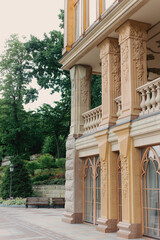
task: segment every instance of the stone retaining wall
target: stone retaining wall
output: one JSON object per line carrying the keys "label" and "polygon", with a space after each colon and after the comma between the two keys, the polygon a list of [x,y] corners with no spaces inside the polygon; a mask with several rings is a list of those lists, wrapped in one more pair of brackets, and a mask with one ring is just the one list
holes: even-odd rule
{"label": "stone retaining wall", "polygon": [[34,186],[33,187],[33,191],[40,197],[65,197],[65,186],[63,185],[36,185]]}

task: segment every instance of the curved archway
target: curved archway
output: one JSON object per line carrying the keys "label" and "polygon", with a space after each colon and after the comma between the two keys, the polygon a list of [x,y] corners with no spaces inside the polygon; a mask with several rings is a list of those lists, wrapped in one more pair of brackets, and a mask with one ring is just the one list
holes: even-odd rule
{"label": "curved archway", "polygon": [[142,212],[143,220],[142,218],[143,227],[143,231],[144,235],[160,239],[160,153],[160,149],[159,145],[154,147],[148,147],[144,153],[142,158],[141,167],[141,180],[142,188],[141,186],[142,192],[141,190],[142,196]]}

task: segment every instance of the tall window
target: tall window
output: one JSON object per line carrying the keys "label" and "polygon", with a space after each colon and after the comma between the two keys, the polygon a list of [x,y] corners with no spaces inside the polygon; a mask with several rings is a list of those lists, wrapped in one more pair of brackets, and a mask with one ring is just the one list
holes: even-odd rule
{"label": "tall window", "polygon": [[143,216],[143,227],[144,235],[151,237],[160,239],[160,146],[154,146],[152,147],[148,147],[144,153],[143,155],[141,168],[142,172],[141,171],[142,181],[142,194]]}
{"label": "tall window", "polygon": [[81,36],[82,32],[82,13],[81,15],[82,11],[82,0],[74,0],[74,40],[76,40]]}
{"label": "tall window", "polygon": [[101,173],[100,160],[98,156],[93,156],[95,157],[89,157],[84,160],[83,178],[84,182],[84,221],[87,222],[95,224],[97,224],[97,220],[101,215]]}
{"label": "tall window", "polygon": [[104,0],[104,10],[107,10],[115,1],[116,0]]}
{"label": "tall window", "polygon": [[97,1],[95,0],[88,0],[88,7],[89,21],[89,26],[91,26],[97,18],[97,13],[96,15],[97,9]]}

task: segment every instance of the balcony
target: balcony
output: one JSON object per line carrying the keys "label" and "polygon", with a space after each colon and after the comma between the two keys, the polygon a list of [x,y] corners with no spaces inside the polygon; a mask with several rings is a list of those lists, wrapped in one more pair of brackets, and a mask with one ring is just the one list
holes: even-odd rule
{"label": "balcony", "polygon": [[93,109],[82,114],[83,120],[84,118],[84,134],[95,132],[96,132],[100,124],[102,116],[102,107],[101,105]]}
{"label": "balcony", "polygon": [[144,116],[155,112],[160,110],[160,77],[136,89],[138,93],[139,92],[141,96],[141,98],[142,100],[140,105],[141,109],[139,116]]}

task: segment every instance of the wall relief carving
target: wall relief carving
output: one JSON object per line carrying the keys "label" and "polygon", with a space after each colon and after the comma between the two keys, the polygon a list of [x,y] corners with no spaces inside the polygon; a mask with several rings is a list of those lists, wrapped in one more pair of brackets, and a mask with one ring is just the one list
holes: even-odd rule
{"label": "wall relief carving", "polygon": [[117,97],[121,95],[121,74],[120,59],[120,55],[118,54],[112,54],[111,57],[112,73],[114,83],[115,97]]}
{"label": "wall relief carving", "polygon": [[121,165],[122,181],[122,187],[123,197],[126,198],[128,193],[129,176],[129,171],[128,160],[127,156],[125,156],[122,154],[120,155],[121,161]]}
{"label": "wall relief carving", "polygon": [[121,46],[121,54],[122,70],[122,76],[124,80],[125,81],[127,82],[128,81],[129,73],[129,50],[128,41],[124,42]]}
{"label": "wall relief carving", "polygon": [[102,190],[101,188],[102,194],[103,198],[104,197],[106,193],[107,183],[107,163],[105,159],[100,158],[101,164],[101,179],[102,183],[101,181]]}
{"label": "wall relief carving", "polygon": [[137,72],[137,87],[143,84],[144,82],[144,71],[145,73],[144,66],[144,59],[145,53],[144,44],[143,40],[134,39],[133,42],[133,60],[135,63],[136,68]]}

